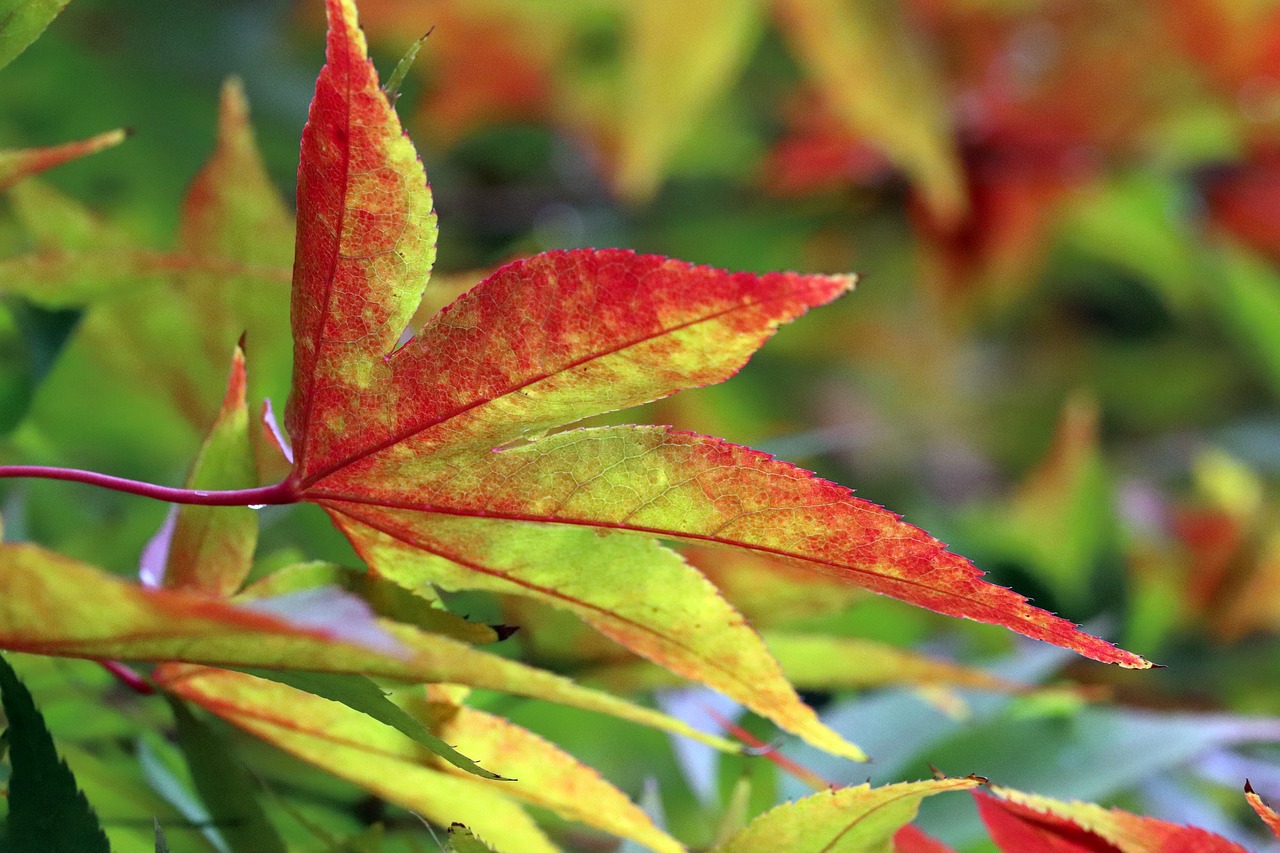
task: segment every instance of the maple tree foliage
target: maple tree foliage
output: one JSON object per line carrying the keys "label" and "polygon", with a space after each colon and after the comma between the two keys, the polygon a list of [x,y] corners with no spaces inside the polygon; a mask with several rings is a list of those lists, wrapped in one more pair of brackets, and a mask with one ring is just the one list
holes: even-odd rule
{"label": "maple tree foliage", "polygon": [[292,495],[323,505],[374,571],[408,586],[482,589],[531,596],[571,610],[618,642],[684,675],[715,687],[805,738],[855,756],[816,721],[787,685],[754,634],[705,580],[673,553],[644,539],[605,535],[635,533],[750,549],[951,615],[999,624],[1102,660],[1141,668],[1149,665],[983,581],[975,567],[895,516],[797,468],[715,439],[657,428],[616,427],[545,433],[583,418],[728,378],[778,325],[852,287],[851,277],[733,274],[615,250],[550,253],[504,267],[436,315],[406,344],[399,339],[422,294],[434,255],[435,220],[420,164],[373,72],[351,8],[330,6],[328,57],[303,135],[293,301],[294,387],[285,421],[293,442]]}
{"label": "maple tree foliage", "polygon": [[[556,851],[558,841],[526,809],[529,805],[659,851],[684,851],[685,844],[594,769],[514,720],[466,704],[472,688],[541,699],[687,737],[732,754],[734,742],[614,694],[484,649],[511,629],[458,617],[443,606],[453,592],[493,593],[535,643],[554,643],[596,683],[622,693],[689,680],[708,686],[819,749],[848,760],[867,757],[801,699],[796,688],[830,690],[903,683],[942,694],[954,688],[1087,701],[1089,690],[1053,692],[871,641],[771,628],[786,606],[810,613],[878,593],[939,613],[999,626],[1103,662],[1141,670],[1152,665],[985,579],[974,565],[901,517],[799,467],[735,443],[666,426],[574,426],[589,419],[731,378],[780,326],[853,290],[854,275],[736,273],[618,249],[553,251],[505,264],[451,301],[431,292],[438,224],[422,165],[372,65],[352,0],[327,0],[327,51],[301,141],[291,298],[292,368],[284,438],[262,405],[287,374],[280,237],[289,221],[259,162],[239,87],[225,88],[217,152],[188,193],[174,251],[129,247],[66,200],[31,183],[14,194],[39,236],[35,254],[10,260],[8,290],[49,306],[87,305],[87,317],[67,351],[78,360],[120,335],[109,395],[153,391],[198,447],[184,489],[167,488],[79,470],[7,465],[4,474],[77,480],[180,503],[143,555],[140,585],[30,541],[0,543],[0,648],[96,661],[139,690],[161,689],[174,704],[179,739],[192,738],[196,706],[293,756],[446,827],[456,848]],[[724,853],[779,849],[937,851],[947,848],[911,824],[923,799],[971,789],[993,842],[1006,850],[1241,850],[1209,831],[989,786],[978,776],[923,781],[837,787],[747,817],[729,812],[712,850]],[[932,220],[950,235],[965,204],[933,96],[906,126],[887,121],[881,93],[829,104],[920,182]],[[1084,396],[1069,404],[1056,446],[1014,500],[1049,580],[1071,584],[1075,556],[1035,533],[1035,519],[1064,515],[1091,486],[1098,431],[1096,411]],[[260,506],[318,504],[369,570],[318,562],[257,565]],[[823,36],[846,27],[840,4],[795,0],[774,9],[813,74],[827,82],[869,72],[854,43]],[[120,142],[116,131],[67,145],[0,154],[0,184]],[[635,127],[626,186],[650,183],[668,143]],[[730,44],[672,114],[693,111],[737,61]],[[133,365],[159,356],[177,329],[165,374],[141,388]],[[887,78],[900,93],[932,85],[928,65],[912,65]],[[200,391],[233,354],[221,407]],[[1023,144],[1029,112],[1009,110],[1007,138]],[[905,23],[890,15],[854,28],[902,35]],[[637,18],[639,55],[654,50],[653,20]],[[566,612],[609,642],[561,632]],[[1274,829],[1276,815],[1249,789],[1246,802]],[[371,677],[392,684],[428,685],[387,697]],[[710,5],[706,28],[732,13]],[[155,662],[144,677],[120,661]],[[150,314],[157,294],[175,305]],[[734,19],[740,36],[758,23]]]}

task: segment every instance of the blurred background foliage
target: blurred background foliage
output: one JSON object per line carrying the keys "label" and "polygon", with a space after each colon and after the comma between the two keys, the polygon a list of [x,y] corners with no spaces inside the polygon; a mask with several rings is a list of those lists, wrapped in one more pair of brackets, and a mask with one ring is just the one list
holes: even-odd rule
{"label": "blurred background foliage", "polygon": [[[434,308],[504,260],[574,246],[620,246],[741,270],[858,271],[857,293],[788,327],[730,384],[689,392],[624,417],[673,424],[777,453],[905,515],[1041,606],[1081,622],[1168,668],[1133,674],[1027,646],[893,602],[780,581],[752,565],[707,564],[822,713],[878,760],[866,769],[786,748],[834,783],[927,777],[930,766],[1064,798],[1092,799],[1200,825],[1256,847],[1264,842],[1238,793],[1246,774],[1261,794],[1280,801],[1280,4],[1268,0],[362,0],[361,13],[380,70],[430,30],[398,106],[428,168],[442,225]],[[17,288],[105,247],[119,253],[84,275],[188,287],[136,260],[181,249],[181,197],[213,146],[219,86],[235,74],[244,84],[271,181],[290,199],[300,131],[322,54],[321,5],[280,0],[75,0],[44,37],[0,74],[0,147],[28,147],[132,129],[124,145],[64,166],[9,194],[0,215],[0,458],[180,482],[221,393],[223,362],[186,369],[192,322],[147,312],[159,290],[112,309],[111,300],[61,299]],[[547,735],[638,797],[692,844],[707,844],[736,779],[752,779],[751,812],[804,788],[762,759],[716,759],[621,723],[512,698],[480,696],[492,709]],[[171,814],[174,851],[208,836],[180,829],[190,817],[156,811],[172,747],[137,727],[164,718],[163,709],[129,698],[92,666],[24,659],[21,666],[91,797],[112,794],[106,822]],[[5,483],[1,506],[9,539],[29,538],[125,574],[166,511],[158,504],[56,483]],[[267,807],[301,849],[378,850],[366,827],[388,825],[385,849],[435,849],[413,819],[248,740],[240,750],[271,792]],[[459,608],[524,627],[510,646],[528,659],[616,688],[651,690],[666,682],[562,617],[529,605],[466,597]],[[265,569],[301,557],[355,560],[318,512],[303,507],[264,511],[260,561]],[[962,798],[926,801],[922,826],[964,850],[985,850],[972,810]],[[877,641],[979,666],[982,675],[914,671],[906,662],[863,658],[855,641]],[[177,363],[192,411],[148,405]],[[278,237],[260,250],[262,268],[287,274],[292,241]],[[611,849],[601,838],[562,826],[567,848]],[[287,370],[260,381],[279,409]],[[991,692],[996,676],[1049,690]],[[147,328],[93,318],[111,310]],[[797,637],[822,637],[827,646],[796,647]]]}

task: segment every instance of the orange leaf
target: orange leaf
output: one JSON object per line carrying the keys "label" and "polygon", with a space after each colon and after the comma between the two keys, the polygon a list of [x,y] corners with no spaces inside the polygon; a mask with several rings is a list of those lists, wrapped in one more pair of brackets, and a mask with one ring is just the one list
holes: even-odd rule
{"label": "orange leaf", "polygon": [[1245,796],[1248,803],[1273,833],[1280,839],[1280,815],[1265,803],[1262,799],[1252,788],[1250,783],[1246,779],[1245,788]]}

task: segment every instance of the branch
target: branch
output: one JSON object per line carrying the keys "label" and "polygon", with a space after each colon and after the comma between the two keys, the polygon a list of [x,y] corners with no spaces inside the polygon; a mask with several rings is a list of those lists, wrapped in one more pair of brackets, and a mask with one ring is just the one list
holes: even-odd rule
{"label": "branch", "polygon": [[0,478],[36,478],[60,480],[83,483],[172,503],[211,506],[256,506],[289,504],[297,502],[299,498],[293,485],[287,481],[255,488],[218,491],[167,487],[84,470],[28,465],[0,466]]}

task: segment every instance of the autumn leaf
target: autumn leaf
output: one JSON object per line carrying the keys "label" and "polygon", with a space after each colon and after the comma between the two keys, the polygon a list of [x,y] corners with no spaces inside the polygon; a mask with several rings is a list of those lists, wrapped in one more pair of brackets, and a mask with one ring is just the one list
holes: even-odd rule
{"label": "autumn leaf", "polygon": [[1276,837],[1280,839],[1280,815],[1264,802],[1260,796],[1254,791],[1250,783],[1246,779],[1245,788],[1245,797],[1250,806],[1254,810]]}
{"label": "autumn leaf", "polygon": [[536,805],[618,835],[637,840],[653,850],[677,853],[685,848],[657,828],[643,812],[596,773],[542,739],[502,718],[443,701],[423,709],[431,716],[435,733],[489,768],[520,777],[513,780],[489,780],[449,768],[421,750],[414,741],[339,704],[243,674],[205,668],[175,665],[163,667],[155,676],[169,690],[208,709],[264,740],[442,824],[458,819],[503,850],[554,850],[523,811],[519,803]]}
{"label": "autumn leaf", "polygon": [[122,130],[113,130],[79,141],[38,148],[0,150],[0,190],[6,190],[21,180],[80,157],[100,151],[118,144],[124,140],[126,133]]}
{"label": "autumn leaf", "polygon": [[460,823],[452,823],[448,829],[448,835],[449,849],[446,853],[493,853],[493,849],[477,838],[468,827]]}
{"label": "autumn leaf", "polygon": [[705,578],[651,537],[748,549],[952,615],[1000,624],[1102,660],[1140,668],[1150,665],[1028,605],[1022,596],[983,582],[973,566],[898,517],[794,466],[716,439],[654,427],[611,427],[552,433],[548,429],[730,377],[778,326],[850,289],[852,277],[730,273],[617,250],[553,252],[507,265],[443,310],[403,347],[399,340],[422,295],[434,256],[435,220],[420,162],[379,86],[350,2],[330,0],[328,52],[303,136],[293,300],[294,388],[285,417],[296,459],[289,486],[299,498],[321,504],[377,573],[412,587],[471,588],[530,596],[571,611],[631,650],[722,691],[817,745],[850,756],[860,754],[820,724],[787,683],[757,636]]}
{"label": "autumn leaf", "polygon": [[[188,505],[178,508],[168,544],[166,565],[161,582],[168,588],[179,588],[225,598],[238,590],[251,570],[258,531],[256,513],[248,507],[212,507]],[[243,351],[237,346],[223,404],[203,444],[187,483],[190,489],[241,489],[256,485],[253,452],[249,437],[249,419],[246,403],[247,378]]]}
{"label": "autumn leaf", "polygon": [[141,245],[135,236],[35,181],[24,181],[10,191],[16,214],[33,244],[31,251],[0,260],[0,291],[20,295],[45,308],[85,308],[85,314],[38,390],[18,436],[33,458],[53,455],[125,474],[168,477],[174,466],[188,463],[218,411],[228,354],[243,336],[255,368],[248,377],[247,400],[255,413],[265,397],[282,401],[288,392],[289,340],[285,325],[292,218],[268,177],[255,144],[242,87],[231,79],[222,89],[217,147],[186,193],[174,246],[162,248]]}
{"label": "autumn leaf", "polygon": [[973,792],[982,819],[998,849],[1011,853],[1032,850],[1051,850],[1063,853],[1245,853],[1244,848],[1213,833],[1088,803],[1059,801],[994,786],[991,793]]}
{"label": "autumn leaf", "polygon": [[361,627],[377,631],[394,643],[390,652],[357,641],[367,630],[352,639],[351,625],[331,619],[300,623],[252,606],[262,604],[251,586],[239,604],[181,590],[143,588],[123,581],[77,561],[28,543],[0,543],[0,648],[49,655],[105,660],[182,661],[209,665],[349,673],[410,683],[438,682],[455,683],[533,697],[602,713],[691,737],[732,752],[736,747],[722,739],[702,733],[668,716],[601,692],[578,686],[568,679],[471,647],[476,631],[452,629],[445,618],[433,625],[437,631],[461,633],[461,639],[382,619]]}

